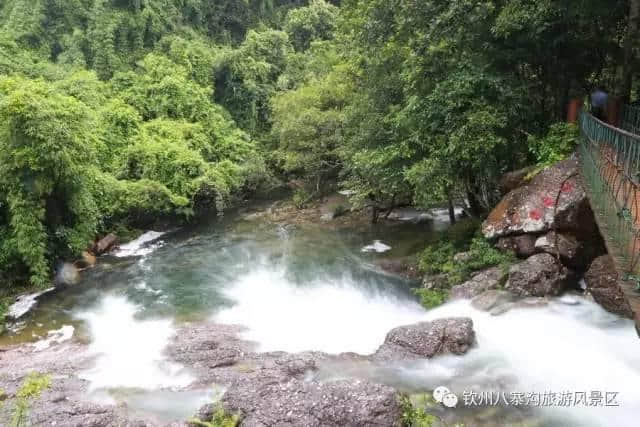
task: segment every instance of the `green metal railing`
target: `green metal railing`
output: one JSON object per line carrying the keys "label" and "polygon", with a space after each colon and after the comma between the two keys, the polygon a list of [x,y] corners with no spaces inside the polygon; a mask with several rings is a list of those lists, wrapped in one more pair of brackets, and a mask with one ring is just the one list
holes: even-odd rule
{"label": "green metal railing", "polygon": [[636,135],[640,135],[640,107],[627,105],[623,108],[621,117],[620,126],[623,129]]}
{"label": "green metal railing", "polygon": [[610,252],[614,255],[619,269],[630,275],[638,275],[638,264],[640,257],[640,137],[627,131],[609,125],[597,119],[588,113],[582,112],[580,120],[581,136],[580,155],[582,174],[591,205]]}

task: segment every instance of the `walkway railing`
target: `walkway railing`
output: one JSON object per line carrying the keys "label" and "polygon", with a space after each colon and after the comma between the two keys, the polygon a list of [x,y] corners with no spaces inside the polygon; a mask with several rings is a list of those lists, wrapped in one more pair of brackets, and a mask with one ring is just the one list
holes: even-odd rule
{"label": "walkway railing", "polygon": [[[639,267],[640,255],[640,137],[628,131],[611,126],[597,119],[587,112],[583,112],[580,119],[581,136],[580,153],[582,173],[591,205],[610,252],[614,255],[618,269],[634,280],[640,277]],[[635,129],[633,123],[640,125],[640,121],[634,121],[635,110],[627,110],[629,115],[623,123],[631,129]],[[633,288],[624,290],[629,295],[640,296]]]}
{"label": "walkway railing", "polygon": [[622,113],[620,124],[621,128],[633,134],[640,135],[640,107],[628,105],[623,108]]}

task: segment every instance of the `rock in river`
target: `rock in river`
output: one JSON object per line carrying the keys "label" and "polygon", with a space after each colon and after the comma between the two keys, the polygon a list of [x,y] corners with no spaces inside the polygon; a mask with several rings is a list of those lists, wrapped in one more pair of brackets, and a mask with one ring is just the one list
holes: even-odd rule
{"label": "rock in river", "polygon": [[570,284],[574,277],[570,271],[556,260],[556,258],[549,254],[544,253],[533,256],[522,262],[511,267],[508,280],[505,288],[516,295],[524,297],[529,296],[541,297],[552,296],[559,296]]}
{"label": "rock in river", "polygon": [[[322,382],[298,380],[294,379],[285,383],[261,383],[256,385],[248,383],[243,386],[233,386],[223,396],[222,403],[228,412],[242,414],[241,426],[306,426],[310,427],[331,426],[400,426],[401,410],[397,392],[393,388],[363,381],[349,380]],[[210,405],[200,410],[199,416],[206,418],[215,410]]]}
{"label": "rock in river", "polygon": [[502,285],[507,276],[501,267],[493,267],[474,275],[471,279],[464,283],[453,287],[450,292],[450,297],[453,299],[470,299],[488,290],[496,289]]}
{"label": "rock in river", "polygon": [[372,357],[376,361],[425,358],[431,358],[439,354],[452,353],[458,355],[466,353],[475,342],[475,333],[473,329],[473,321],[469,318],[447,318],[394,328],[388,333],[383,344]]}

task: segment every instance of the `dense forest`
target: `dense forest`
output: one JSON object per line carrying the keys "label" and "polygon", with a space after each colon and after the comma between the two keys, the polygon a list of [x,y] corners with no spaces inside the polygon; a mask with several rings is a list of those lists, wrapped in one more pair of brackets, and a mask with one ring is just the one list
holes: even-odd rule
{"label": "dense forest", "polygon": [[370,206],[375,216],[399,205],[425,205],[464,200],[470,215],[479,215],[496,202],[496,180],[508,170],[534,163],[543,164],[557,160],[572,150],[574,127],[563,124],[569,99],[585,96],[598,84],[626,102],[636,97],[633,84],[639,1],[567,0],[348,0],[328,2],[319,0],[0,0],[0,283],[27,283],[42,286],[49,282],[57,261],[76,257],[99,235],[120,227],[145,227],[161,220],[189,222],[204,214],[220,213],[240,199],[266,193],[293,179],[303,183],[296,192],[298,201],[316,197],[331,188],[348,189],[356,206]]}

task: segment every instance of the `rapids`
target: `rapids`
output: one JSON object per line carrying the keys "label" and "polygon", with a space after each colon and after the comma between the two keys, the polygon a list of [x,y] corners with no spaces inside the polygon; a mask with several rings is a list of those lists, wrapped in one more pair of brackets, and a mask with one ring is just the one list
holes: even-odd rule
{"label": "rapids", "polygon": [[[429,311],[420,307],[405,280],[382,273],[374,264],[381,257],[402,257],[418,249],[446,219],[442,217],[427,225],[400,224],[396,226],[336,231],[321,227],[282,226],[236,216],[212,224],[168,233],[148,233],[101,260],[97,267],[84,274],[79,284],[44,301],[25,319],[22,327],[1,338],[0,344],[35,342],[33,352],[71,337],[88,340],[88,351],[96,355],[95,365],[78,375],[90,382],[90,400],[114,403],[125,402],[140,413],[151,413],[164,420],[185,418],[214,396],[212,390],[178,392],[194,379],[188,367],[167,360],[163,351],[182,322],[208,319],[248,327],[243,338],[256,342],[260,350],[374,353],[392,327],[448,316],[471,316],[479,344],[465,356],[445,356],[426,361],[383,366],[339,364],[323,366],[317,376],[327,378],[359,377],[377,380],[411,393],[426,393],[444,384],[462,400],[464,392],[617,392],[617,407],[481,408],[435,409],[444,419],[489,426],[500,425],[509,420],[538,420],[549,426],[636,426],[640,409],[640,352],[632,323],[612,315],[582,297],[555,300],[545,307],[513,310],[497,317],[473,309],[468,302],[454,302]],[[362,251],[377,240],[390,248],[385,253]]]}

